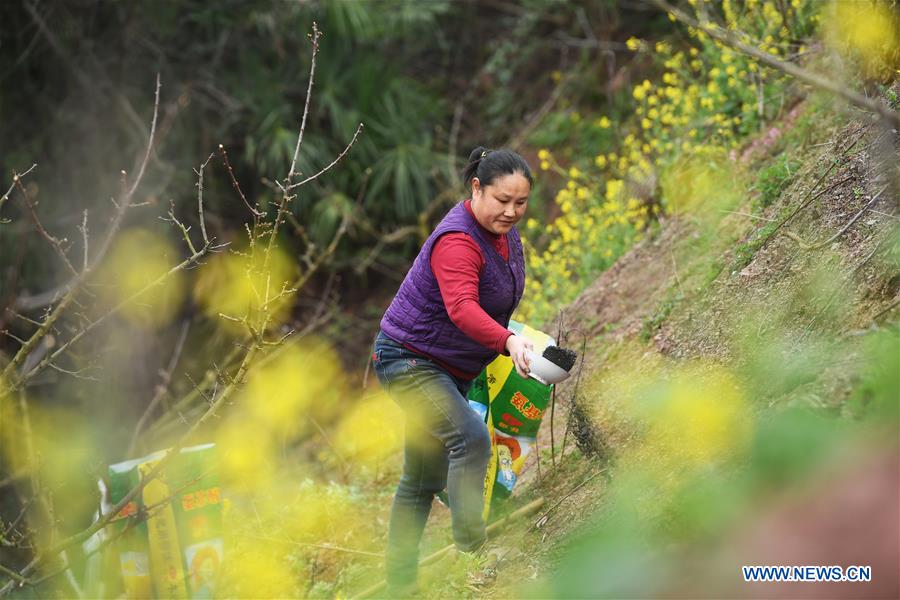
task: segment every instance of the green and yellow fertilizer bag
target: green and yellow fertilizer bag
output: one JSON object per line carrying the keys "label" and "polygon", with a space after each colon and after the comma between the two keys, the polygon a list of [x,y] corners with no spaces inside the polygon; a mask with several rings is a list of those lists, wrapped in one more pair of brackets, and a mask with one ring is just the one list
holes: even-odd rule
{"label": "green and yellow fertilizer bag", "polygon": [[[118,569],[121,575],[121,585],[125,598],[212,598],[215,590],[215,580],[223,555],[222,528],[222,500],[217,471],[216,447],[213,443],[182,449],[163,470],[161,474],[145,486],[140,495],[126,505],[110,525],[111,535],[118,536],[113,547],[118,555]],[[141,458],[111,465],[109,469],[109,497],[112,504],[118,503],[166,454],[161,451]],[[150,518],[143,519],[143,512]]]}
{"label": "green and yellow fertilizer bag", "polygon": [[[532,378],[522,378],[516,371],[512,361],[508,356],[500,355],[486,367],[472,383],[468,396],[469,406],[481,415],[485,421],[492,439],[492,456],[485,479],[485,503],[484,516],[486,520],[494,506],[510,497],[525,461],[536,441],[537,434],[550,398],[553,386],[542,383]],[[555,340],[547,334],[512,320],[508,329],[532,342],[536,354],[540,355],[548,346],[555,345]]]}

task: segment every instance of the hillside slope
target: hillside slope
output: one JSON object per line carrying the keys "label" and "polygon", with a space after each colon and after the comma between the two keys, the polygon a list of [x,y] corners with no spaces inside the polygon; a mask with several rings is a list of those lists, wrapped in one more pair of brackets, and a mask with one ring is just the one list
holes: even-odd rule
{"label": "hillside slope", "polygon": [[[737,206],[723,206],[708,198],[703,214],[687,213],[665,218],[656,234],[637,245],[563,311],[561,339],[574,348],[587,339],[582,375],[559,386],[552,433],[555,447],[551,458],[549,421],[541,432],[541,465],[529,464],[516,492],[516,506],[542,496],[547,500],[542,514],[501,534],[496,543],[511,548],[493,585],[472,590],[435,573],[428,591],[430,597],[550,595],[796,595],[772,584],[745,587],[731,563],[720,579],[695,564],[693,570],[681,563],[697,553],[697,535],[669,535],[681,522],[652,508],[646,511],[648,522],[664,524],[651,536],[679,556],[675,572],[694,573],[694,580],[663,568],[654,581],[641,562],[620,562],[630,546],[620,538],[609,544],[590,540],[609,536],[612,493],[620,500],[616,481],[658,466],[666,475],[629,497],[640,514],[642,502],[664,504],[683,491],[666,483],[684,471],[653,455],[646,428],[630,407],[642,380],[670,381],[686,365],[702,376],[723,367],[742,384],[748,419],[759,423],[748,453],[728,460],[723,475],[711,468],[709,481],[738,482],[734,473],[755,472],[762,432],[781,415],[800,409],[838,421],[886,421],[845,443],[844,437],[806,436],[805,421],[793,423],[786,436],[800,439],[797,463],[784,467],[778,454],[764,481],[733,502],[745,508],[742,528],[731,517],[718,520],[700,536],[706,543],[743,549],[764,564],[868,564],[884,575],[862,591],[867,596],[898,596],[895,566],[900,558],[897,539],[898,477],[895,408],[871,408],[858,390],[867,385],[873,337],[887,341],[888,377],[896,377],[896,326],[900,287],[895,238],[900,137],[860,113],[840,114],[827,101],[812,95],[737,154],[721,182],[748,188]],[[722,447],[690,435],[710,431],[689,423],[678,443],[709,453],[715,465]],[[848,583],[801,588],[804,594],[819,596],[861,592]],[[895,532],[864,552],[865,542],[881,528]],[[776,552],[792,534],[798,534],[792,550]],[[711,497],[733,487],[729,484],[708,489]],[[706,485],[694,470],[686,481]],[[864,492],[840,495],[847,485]]]}

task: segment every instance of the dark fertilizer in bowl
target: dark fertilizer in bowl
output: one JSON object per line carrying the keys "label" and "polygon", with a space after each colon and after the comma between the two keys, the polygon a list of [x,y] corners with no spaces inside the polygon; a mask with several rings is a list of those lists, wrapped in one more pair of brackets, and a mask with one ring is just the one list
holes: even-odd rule
{"label": "dark fertilizer in bowl", "polygon": [[574,351],[556,346],[551,345],[544,349],[542,356],[566,371],[570,371],[574,365],[577,357],[577,355]]}

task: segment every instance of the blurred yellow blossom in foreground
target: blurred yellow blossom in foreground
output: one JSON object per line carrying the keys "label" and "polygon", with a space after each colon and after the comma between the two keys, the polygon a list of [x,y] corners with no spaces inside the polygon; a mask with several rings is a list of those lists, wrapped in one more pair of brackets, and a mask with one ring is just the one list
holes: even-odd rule
{"label": "blurred yellow blossom in foreground", "polygon": [[184,296],[184,281],[182,272],[165,275],[181,261],[176,248],[165,237],[147,229],[134,228],[125,231],[117,238],[98,273],[97,279],[101,284],[101,305],[107,310],[124,302],[120,314],[132,323],[147,329],[155,329],[165,326],[173,319],[180,307]]}

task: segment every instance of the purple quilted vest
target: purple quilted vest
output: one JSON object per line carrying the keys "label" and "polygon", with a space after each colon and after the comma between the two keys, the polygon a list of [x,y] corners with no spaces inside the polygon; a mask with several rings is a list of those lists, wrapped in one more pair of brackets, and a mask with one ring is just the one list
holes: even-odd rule
{"label": "purple quilted vest", "polygon": [[485,261],[479,280],[479,303],[486,313],[502,326],[506,327],[523,294],[525,276],[523,252],[519,232],[514,226],[507,235],[509,246],[509,263],[504,260],[464,204],[460,201],[440,222],[424,244],[381,321],[381,328],[386,335],[462,371],[477,374],[498,354],[466,336],[450,319],[442,299],[437,281],[430,267],[430,258],[433,245],[442,234],[453,232],[465,232],[479,244]]}

